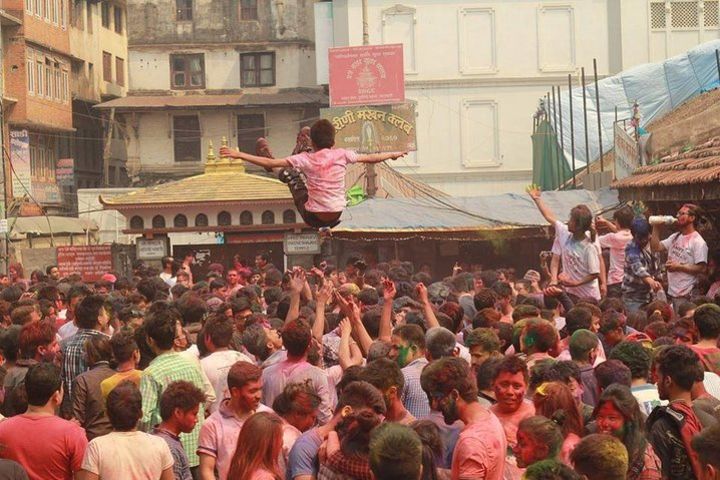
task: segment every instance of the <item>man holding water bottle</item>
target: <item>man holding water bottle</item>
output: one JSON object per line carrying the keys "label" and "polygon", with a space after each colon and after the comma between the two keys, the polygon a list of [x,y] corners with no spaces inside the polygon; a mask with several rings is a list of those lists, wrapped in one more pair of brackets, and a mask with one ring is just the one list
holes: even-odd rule
{"label": "man holding water bottle", "polygon": [[698,223],[701,219],[700,208],[693,204],[684,204],[677,213],[674,223],[678,231],[661,241],[659,237],[660,225],[670,223],[663,216],[658,219],[651,217],[650,221],[653,225],[651,241],[651,247],[654,252],[666,251],[668,256],[666,265],[668,281],[668,295],[675,308],[679,300],[687,300],[696,293],[698,282],[698,277],[706,271],[708,251],[708,247],[705,241],[696,229]]}

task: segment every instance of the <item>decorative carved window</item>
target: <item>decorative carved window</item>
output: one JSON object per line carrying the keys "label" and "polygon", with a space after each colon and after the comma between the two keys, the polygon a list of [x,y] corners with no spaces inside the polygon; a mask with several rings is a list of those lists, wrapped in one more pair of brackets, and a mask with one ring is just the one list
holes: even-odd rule
{"label": "decorative carved window", "polygon": [[296,223],[296,214],[294,210],[288,209],[283,212],[283,223],[286,224],[291,224]]}
{"label": "decorative carved window", "polygon": [[166,226],[165,220],[164,216],[160,215],[157,215],[153,217],[152,222],[152,227],[155,228],[165,228]]}
{"label": "decorative carved window", "polygon": [[130,229],[135,230],[140,230],[144,229],[144,220],[142,217],[138,216],[133,216],[130,220]]}
{"label": "decorative carved window", "polygon": [[265,225],[274,224],[275,222],[275,217],[274,212],[267,210],[262,213],[261,223]]}
{"label": "decorative carved window", "polygon": [[243,225],[252,225],[254,222],[253,216],[252,212],[246,210],[246,211],[241,212],[240,217],[240,224]]}
{"label": "decorative carved window", "polygon": [[183,214],[179,214],[174,217],[173,223],[174,227],[179,228],[183,228],[187,227],[188,223],[187,217]]}
{"label": "decorative carved window", "polygon": [[217,220],[217,224],[220,226],[227,226],[231,225],[231,215],[228,211],[223,211],[218,214]]}

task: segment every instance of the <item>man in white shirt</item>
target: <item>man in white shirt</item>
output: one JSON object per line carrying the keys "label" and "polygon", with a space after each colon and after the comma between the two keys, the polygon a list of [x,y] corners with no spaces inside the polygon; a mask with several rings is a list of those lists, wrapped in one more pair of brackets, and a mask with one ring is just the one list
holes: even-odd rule
{"label": "man in white shirt", "polygon": [[652,250],[656,252],[667,251],[668,259],[666,265],[668,281],[668,295],[674,306],[679,300],[688,299],[694,294],[698,283],[698,277],[706,271],[708,251],[708,246],[696,229],[700,216],[699,207],[692,204],[684,204],[677,213],[677,232],[661,241],[659,237],[660,225],[654,225],[650,242]]}
{"label": "man in white shirt", "polygon": [[[567,226],[558,220],[552,210],[545,205],[541,198],[541,192],[539,188],[529,188],[528,193],[545,219],[555,227],[555,241],[553,245],[553,258],[558,257],[562,262],[563,272],[558,274],[559,266],[554,260],[551,268],[551,284],[558,284],[564,286],[567,292],[577,299],[590,298],[600,301],[601,295],[599,280],[601,276],[601,258],[599,246],[596,241],[592,224],[592,213],[586,205],[579,205],[573,208]],[[591,231],[591,239],[587,235],[587,231]]]}
{"label": "man in white shirt", "polygon": [[223,315],[212,315],[207,320],[204,328],[198,341],[203,341],[210,354],[200,360],[202,369],[213,387],[216,399],[210,409],[211,413],[216,411],[223,399],[230,398],[227,382],[228,372],[232,366],[239,361],[253,363],[249,357],[237,351],[228,349],[233,335],[233,325],[232,320]]}

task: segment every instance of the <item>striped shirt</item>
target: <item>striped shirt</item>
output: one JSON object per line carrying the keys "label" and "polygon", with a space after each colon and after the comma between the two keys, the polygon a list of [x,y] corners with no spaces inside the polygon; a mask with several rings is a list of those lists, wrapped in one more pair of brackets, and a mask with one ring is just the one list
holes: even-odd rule
{"label": "striped shirt", "polygon": [[[140,428],[149,433],[154,426],[161,422],[159,402],[162,394],[169,384],[175,381],[182,380],[188,381],[202,390],[204,389],[202,378],[198,367],[174,351],[162,354],[155,358],[143,372],[140,382],[140,389],[142,396],[142,407],[143,415],[140,421]],[[181,434],[180,439],[188,458],[190,467],[199,466],[199,458],[196,453],[198,445],[198,437],[204,418],[204,407],[201,403],[198,415],[198,421],[193,431],[187,434]]]}
{"label": "striped shirt", "polygon": [[430,413],[430,407],[427,395],[421,387],[420,379],[422,371],[429,362],[424,356],[414,360],[401,369],[404,377],[405,383],[401,398],[402,403],[405,407],[415,418],[420,419],[427,417]]}

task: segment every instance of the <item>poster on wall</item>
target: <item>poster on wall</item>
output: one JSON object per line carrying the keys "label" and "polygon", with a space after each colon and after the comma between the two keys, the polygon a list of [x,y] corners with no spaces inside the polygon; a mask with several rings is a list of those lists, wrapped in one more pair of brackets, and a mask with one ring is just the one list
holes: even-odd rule
{"label": "poster on wall", "polygon": [[87,246],[61,246],[57,247],[57,263],[60,274],[63,278],[73,273],[79,273],[82,277],[83,281],[92,282],[99,280],[104,274],[113,270],[111,245],[89,245]]}
{"label": "poster on wall", "polygon": [[10,156],[12,172],[12,195],[16,198],[20,198],[28,194],[28,191],[31,187],[31,166],[30,157],[29,134],[27,130],[10,130]]}
{"label": "poster on wall", "polygon": [[417,150],[416,135],[415,104],[410,101],[402,104],[374,106],[325,108],[320,110],[321,117],[330,121],[336,129],[335,147],[353,150],[359,153],[369,153]]}

